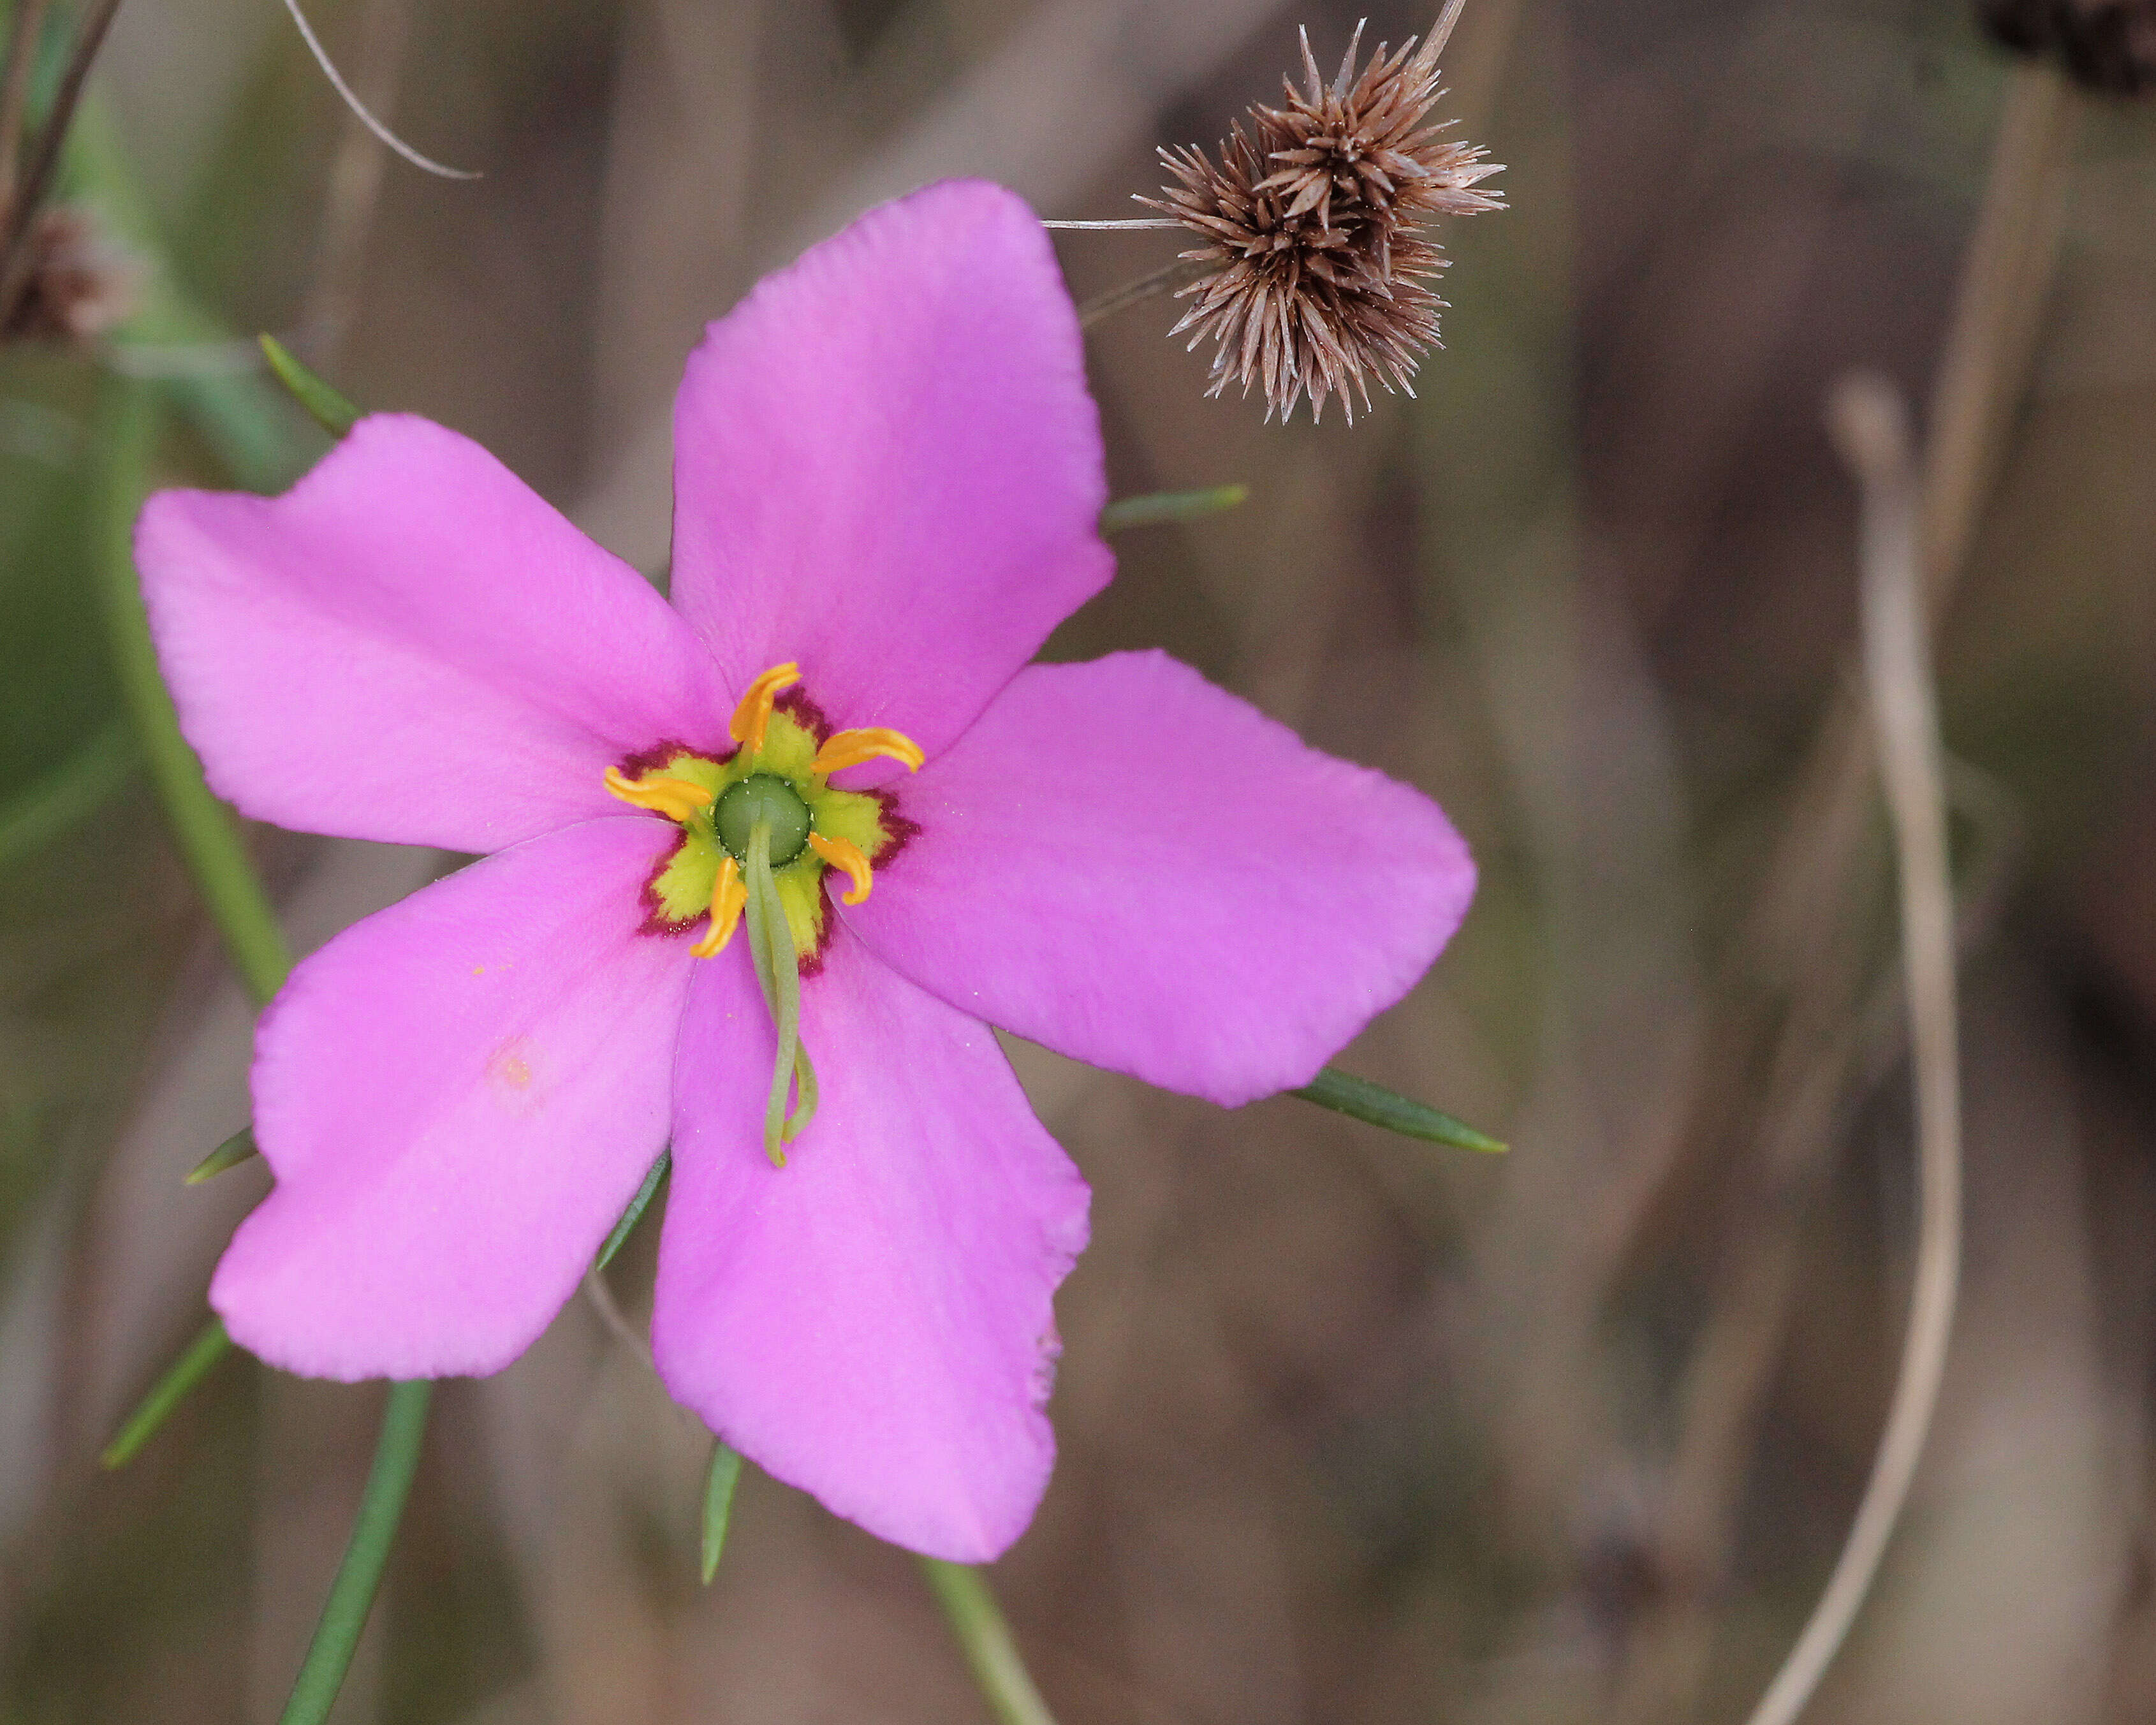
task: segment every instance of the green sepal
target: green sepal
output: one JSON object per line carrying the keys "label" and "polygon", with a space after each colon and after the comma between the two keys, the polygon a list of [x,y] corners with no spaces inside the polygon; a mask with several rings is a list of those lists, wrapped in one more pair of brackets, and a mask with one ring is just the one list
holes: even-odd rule
{"label": "green sepal", "polygon": [[260,1154],[250,1126],[244,1127],[218,1145],[184,1177],[184,1185],[196,1186]]}
{"label": "green sepal", "polygon": [[100,1466],[109,1471],[122,1467],[135,1456],[175,1409],[234,1347],[222,1319],[213,1317],[145,1396],[100,1455]]}
{"label": "green sepal", "polygon": [[362,410],[336,388],[311,371],[274,336],[265,332],[258,338],[270,369],[311,418],[333,437],[342,439],[362,415]]}
{"label": "green sepal", "polygon": [[1286,1093],[1404,1136],[1485,1154],[1507,1152],[1509,1147],[1446,1114],[1362,1078],[1327,1066],[1312,1085]]}
{"label": "green sepal", "polygon": [[1099,531],[1104,537],[1130,528],[1194,521],[1239,506],[1248,500],[1249,486],[1239,483],[1194,490],[1148,494],[1114,501],[1105,506],[1099,521]]}
{"label": "green sepal", "polygon": [[730,1521],[732,1505],[742,1469],[742,1456],[723,1441],[716,1442],[708,1471],[702,1502],[701,1554],[701,1579],[706,1586],[711,1583],[719,1567]]}
{"label": "green sepal", "polygon": [[670,1168],[670,1148],[662,1152],[633,1199],[602,1245],[597,1255],[594,1268],[603,1271],[623,1246],[654,1196]]}

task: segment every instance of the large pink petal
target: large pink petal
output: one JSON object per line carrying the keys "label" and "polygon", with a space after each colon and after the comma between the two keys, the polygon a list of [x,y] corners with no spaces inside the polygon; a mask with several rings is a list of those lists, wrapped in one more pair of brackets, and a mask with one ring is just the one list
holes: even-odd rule
{"label": "large pink petal", "polygon": [[300,829],[486,852],[578,819],[621,811],[600,782],[606,765],[663,741],[722,742],[728,703],[707,651],[645,581],[583,536],[475,443],[421,418],[382,414],[364,420],[308,475],[281,498],[172,490],[151,498],[137,527],[136,551],[154,634],[187,732],[217,790],[250,815]]}
{"label": "large pink petal", "polygon": [[1475,880],[1466,848],[1434,802],[1390,778],[1309,749],[1286,728],[1161,653],[1139,653],[1022,671],[953,748],[900,789],[900,809],[921,829],[876,877],[870,899],[844,915],[864,941],[895,968],[947,1001],[1059,1052],[1231,1106],[1302,1083],[1426,970],[1463,916]]}
{"label": "large pink petal", "polygon": [[1110,579],[1113,561],[1094,532],[1106,490],[1096,413],[1086,389],[1080,331],[1044,229],[1018,197],[991,184],[941,183],[873,211],[762,283],[709,332],[690,361],[677,403],[673,598],[713,647],[736,688],[773,663],[798,661],[806,691],[839,726],[892,726],[934,754],[954,738],[1063,618]]}
{"label": "large pink petal", "polygon": [[653,1337],[659,1370],[671,1391],[748,1457],[883,1538],[956,1561],[983,1561],[1001,1553],[1030,1520],[1053,1462],[1053,1437],[1045,1411],[1057,1346],[1050,1296],[1086,1242],[1087,1193],[1081,1178],[1034,1118],[990,1031],[890,973],[839,929],[804,993],[804,1034],[823,1087],[821,1110],[781,1170],[765,1160],[760,1128],[775,1041],[744,952],[698,969],[679,1051],[672,1190],[661,1244]]}
{"label": "large pink petal", "polygon": [[641,881],[675,834],[660,820],[626,816],[572,825],[479,863],[351,927],[300,966],[261,1022],[253,1078],[256,1135],[278,1183],[239,1230],[218,1267],[210,1296],[237,1340],[271,1363],[307,1375],[346,1378],[485,1373],[505,1366],[535,1338],[563,1302],[666,1142],[674,1046],[691,963],[685,941],[639,934]]}

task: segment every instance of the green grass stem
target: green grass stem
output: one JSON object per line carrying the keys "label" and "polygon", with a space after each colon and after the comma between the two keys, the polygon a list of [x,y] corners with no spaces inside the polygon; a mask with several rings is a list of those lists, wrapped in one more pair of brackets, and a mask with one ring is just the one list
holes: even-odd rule
{"label": "green grass stem", "polygon": [[377,1594],[418,1462],[432,1389],[430,1381],[420,1380],[392,1384],[376,1450],[351,1538],[279,1725],[321,1725],[327,1719],[348,1670]]}
{"label": "green grass stem", "polygon": [[920,1563],[977,1684],[999,1725],[1055,1725],[1054,1717],[1027,1671],[1007,1622],[982,1572],[973,1567],[923,1556]]}

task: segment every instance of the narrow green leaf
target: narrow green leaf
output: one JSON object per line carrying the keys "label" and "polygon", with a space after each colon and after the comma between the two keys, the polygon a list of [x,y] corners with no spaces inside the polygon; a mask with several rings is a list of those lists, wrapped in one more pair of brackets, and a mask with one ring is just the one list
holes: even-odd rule
{"label": "narrow green leaf", "polygon": [[1111,502],[1102,511],[1098,528],[1104,536],[1134,527],[1190,521],[1231,509],[1248,501],[1249,486],[1239,483],[1194,490],[1149,494]]}
{"label": "narrow green leaf", "polygon": [[1503,1153],[1510,1147],[1435,1109],[1368,1081],[1327,1065],[1311,1086],[1286,1093],[1404,1136],[1461,1149],[1486,1153]]}
{"label": "narrow green leaf", "polygon": [[332,1709],[376,1597],[418,1462],[433,1384],[426,1380],[395,1383],[391,1386],[376,1450],[352,1535],[280,1725],[324,1725]]}
{"label": "narrow green leaf", "polygon": [[129,1463],[179,1404],[203,1380],[233,1346],[222,1320],[213,1317],[149,1392],[100,1455],[100,1466],[107,1470],[116,1470]]}
{"label": "narrow green leaf", "polygon": [[661,1153],[635,1196],[601,1247],[594,1267],[603,1271],[624,1245],[656,1194],[670,1168],[670,1149]]}
{"label": "narrow green leaf", "polygon": [[742,1456],[722,1441],[716,1442],[706,1483],[702,1507],[701,1574],[703,1584],[711,1584],[719,1566],[730,1521],[732,1504],[742,1468]]}
{"label": "narrow green leaf", "polygon": [[250,1126],[241,1129],[216,1147],[184,1178],[184,1183],[189,1186],[198,1185],[230,1168],[254,1158],[259,1153]]}
{"label": "narrow green leaf", "polygon": [[259,337],[264,354],[275,374],[317,424],[333,436],[342,438],[362,415],[362,410],[336,388],[307,367],[280,342],[266,332]]}

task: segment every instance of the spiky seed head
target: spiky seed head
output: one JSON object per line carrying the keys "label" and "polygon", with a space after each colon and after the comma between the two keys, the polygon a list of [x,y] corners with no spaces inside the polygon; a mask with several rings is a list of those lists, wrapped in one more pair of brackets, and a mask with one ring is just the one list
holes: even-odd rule
{"label": "spiky seed head", "polygon": [[2105,94],[2128,97],[2156,94],[2156,0],[1982,0],[1980,10],[1984,22],[1995,40],[2025,54],[2056,55],[2070,77],[2086,88]]}
{"label": "spiky seed head", "polygon": [[1431,218],[1502,208],[1502,200],[1477,184],[1501,171],[1480,147],[1445,140],[1428,118],[1436,99],[1444,24],[1419,49],[1412,38],[1395,51],[1383,44],[1358,70],[1359,24],[1337,75],[1327,83],[1302,33],[1303,85],[1284,78],[1285,107],[1254,105],[1219,145],[1217,162],[1196,146],[1159,151],[1173,179],[1161,198],[1138,199],[1182,223],[1201,243],[1182,254],[1199,274],[1178,295],[1193,300],[1173,332],[1194,330],[1189,345],[1214,341],[1209,396],[1218,396],[1230,382],[1262,388],[1268,410],[1286,418],[1306,394],[1316,421],[1329,396],[1338,393],[1351,423],[1357,395],[1368,408],[1369,381],[1408,391],[1419,351],[1437,342],[1441,301],[1432,284],[1447,261],[1424,228]]}

